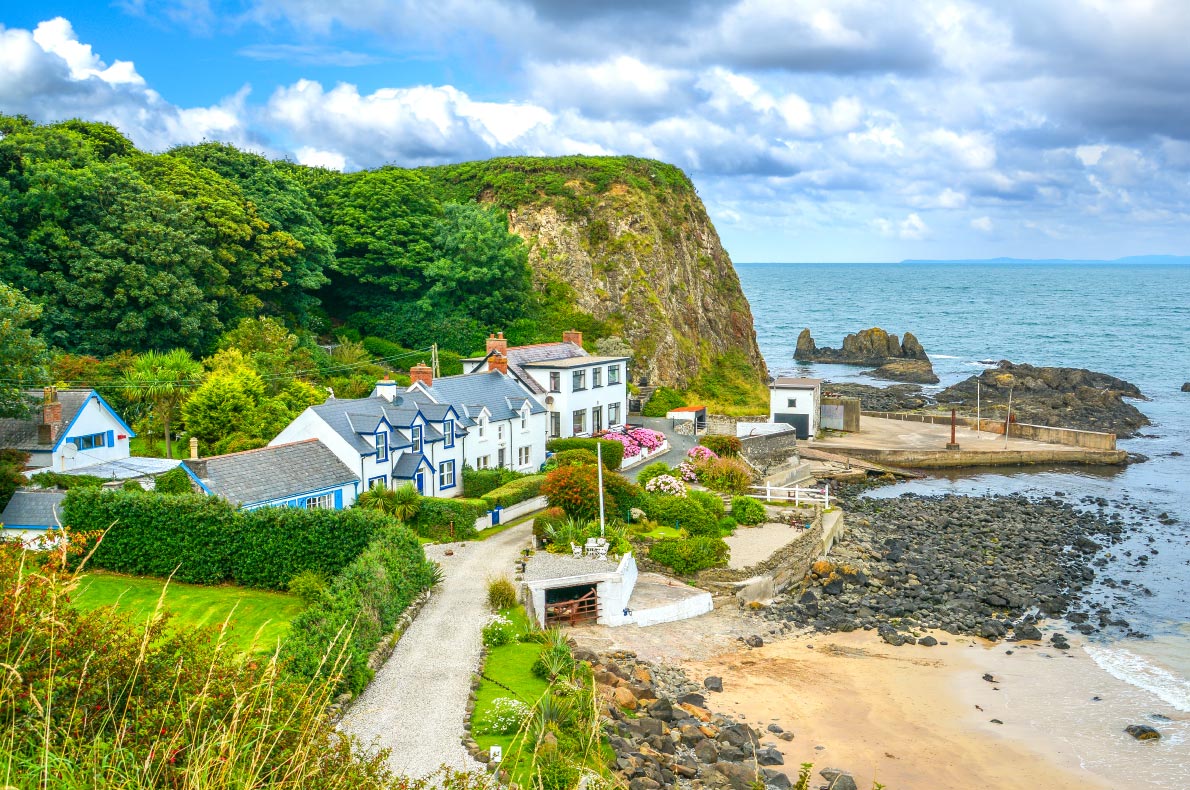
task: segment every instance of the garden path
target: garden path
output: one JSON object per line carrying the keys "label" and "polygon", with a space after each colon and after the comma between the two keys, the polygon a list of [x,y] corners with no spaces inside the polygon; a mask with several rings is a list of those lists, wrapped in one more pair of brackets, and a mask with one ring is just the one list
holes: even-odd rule
{"label": "garden path", "polygon": [[472,675],[478,671],[482,646],[481,631],[490,614],[486,601],[488,578],[499,575],[512,575],[514,560],[531,539],[531,521],[484,540],[426,546],[427,557],[442,564],[445,577],[399,642],[394,652],[346,714],[340,726],[376,749],[390,749],[389,765],[395,773],[423,778],[444,764],[459,770],[479,770],[483,768],[463,747],[465,708],[469,698]]}

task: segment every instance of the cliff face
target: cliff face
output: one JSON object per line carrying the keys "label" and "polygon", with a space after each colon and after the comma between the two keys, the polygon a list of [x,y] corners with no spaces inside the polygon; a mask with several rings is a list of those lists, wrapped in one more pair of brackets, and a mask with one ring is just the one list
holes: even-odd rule
{"label": "cliff face", "polygon": [[[764,381],[767,372],[757,344],[751,311],[731,262],[691,182],[677,167],[631,158],[568,157],[563,159],[495,160],[483,164],[484,176],[467,173],[471,191],[482,201],[498,204],[509,212],[510,229],[528,242],[536,287],[566,293],[576,308],[606,323],[636,349],[634,380],[686,388],[696,385],[700,374],[711,372],[726,360],[747,371],[755,382]],[[514,162],[522,176],[513,186],[503,179]]]}

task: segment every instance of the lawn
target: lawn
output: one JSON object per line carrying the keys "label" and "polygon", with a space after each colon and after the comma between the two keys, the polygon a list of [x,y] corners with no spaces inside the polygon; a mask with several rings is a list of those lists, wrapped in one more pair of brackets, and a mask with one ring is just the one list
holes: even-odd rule
{"label": "lawn", "polygon": [[[174,614],[176,622],[191,626],[220,626],[230,614],[229,638],[242,652],[271,652],[287,631],[291,620],[305,608],[306,604],[295,596],[283,593],[257,590],[230,585],[212,586],[194,585],[170,582],[162,606]],[[110,604],[142,621],[148,618],[156,609],[166,583],[163,579],[128,576],[103,572],[89,572],[82,577],[71,599],[78,608],[86,611]]]}
{"label": "lawn", "polygon": [[641,537],[655,540],[665,538],[676,538],[681,536],[680,530],[668,526],[660,525],[653,530],[635,535],[633,537]]}

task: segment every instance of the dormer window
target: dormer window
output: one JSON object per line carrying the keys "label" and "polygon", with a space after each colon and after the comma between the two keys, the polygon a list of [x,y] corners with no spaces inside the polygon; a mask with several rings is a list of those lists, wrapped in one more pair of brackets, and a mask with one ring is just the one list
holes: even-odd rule
{"label": "dormer window", "polygon": [[529,413],[527,409],[523,409],[520,416],[521,428],[522,430],[526,430],[528,427],[528,419]]}
{"label": "dormer window", "polygon": [[487,421],[486,417],[481,416],[478,421],[478,438],[481,439],[485,438],[486,433]]}
{"label": "dormer window", "polygon": [[411,439],[412,447],[411,449],[413,453],[418,453],[422,452],[422,428],[419,424],[411,427]]}
{"label": "dormer window", "polygon": [[388,460],[388,437],[387,432],[378,432],[375,434],[376,460],[382,462]]}
{"label": "dormer window", "polygon": [[447,419],[444,424],[444,429],[443,431],[445,440],[444,445],[445,448],[452,448],[455,443],[455,421],[452,419]]}

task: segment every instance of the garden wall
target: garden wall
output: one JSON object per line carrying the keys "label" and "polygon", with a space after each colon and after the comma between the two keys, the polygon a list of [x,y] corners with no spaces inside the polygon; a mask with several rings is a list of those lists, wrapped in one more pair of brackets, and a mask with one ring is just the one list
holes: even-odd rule
{"label": "garden wall", "polygon": [[737,424],[753,422],[767,422],[769,418],[767,414],[761,415],[734,416],[711,414],[707,414],[707,434],[737,436]]}

